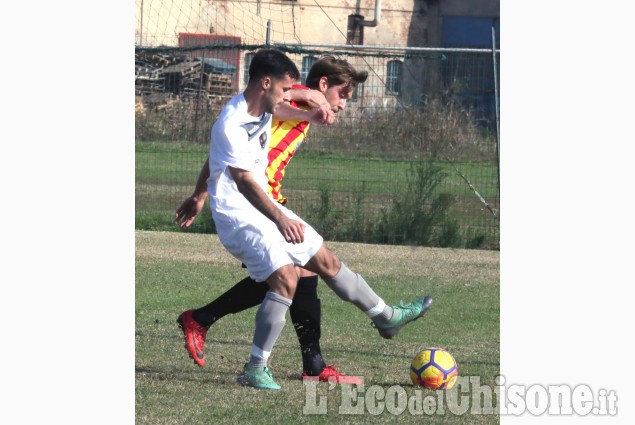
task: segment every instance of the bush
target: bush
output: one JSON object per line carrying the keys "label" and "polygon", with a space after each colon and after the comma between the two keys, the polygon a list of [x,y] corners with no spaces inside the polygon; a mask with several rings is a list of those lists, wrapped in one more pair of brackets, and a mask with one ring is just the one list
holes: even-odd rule
{"label": "bush", "polygon": [[135,229],[139,230],[158,231],[181,231],[195,233],[213,234],[217,232],[212,218],[210,209],[206,206],[196,218],[194,222],[188,229],[182,230],[177,225],[173,223],[174,217],[174,212],[167,213],[155,212],[137,212],[135,216]]}
{"label": "bush", "polygon": [[184,99],[166,92],[161,98],[154,103],[146,101],[139,97],[136,104],[135,115],[135,141],[163,141],[186,140],[196,143],[207,144],[209,140],[210,130],[218,111],[196,102],[191,99]]}
{"label": "bush", "polygon": [[462,107],[460,103],[451,97],[430,96],[417,108],[404,109],[400,107],[360,107],[352,105],[339,114],[337,126],[322,127],[311,135],[311,143],[304,149],[332,154],[338,152],[354,153],[361,156],[378,157],[386,159],[404,159],[437,157],[455,160],[496,160],[496,147],[495,136],[489,129],[478,127],[471,111]]}
{"label": "bush", "polygon": [[457,221],[448,216],[447,212],[454,200],[453,196],[445,193],[435,194],[436,189],[446,176],[442,169],[429,161],[422,161],[410,167],[408,184],[404,193],[395,197],[390,208],[382,212],[382,217],[376,229],[377,238],[379,243],[451,247],[458,246],[460,242],[460,233]]}

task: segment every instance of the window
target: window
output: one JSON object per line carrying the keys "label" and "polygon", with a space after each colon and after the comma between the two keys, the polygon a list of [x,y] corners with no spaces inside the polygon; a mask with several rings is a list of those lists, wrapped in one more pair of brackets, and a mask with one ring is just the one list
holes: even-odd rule
{"label": "window", "polygon": [[387,62],[386,85],[386,94],[399,95],[401,92],[401,86],[400,88],[402,69],[402,62],[397,60]]}
{"label": "window", "polygon": [[306,84],[306,80],[310,69],[316,61],[316,57],[312,56],[305,56],[302,60],[301,82],[304,86]]}
{"label": "window", "polygon": [[249,81],[249,69],[251,62],[251,61],[255,54],[253,53],[246,53],[245,55],[244,66],[243,79],[246,85]]}
{"label": "window", "polygon": [[348,15],[347,34],[347,44],[356,45],[364,45],[364,27],[362,23],[364,21],[364,17],[358,14]]}

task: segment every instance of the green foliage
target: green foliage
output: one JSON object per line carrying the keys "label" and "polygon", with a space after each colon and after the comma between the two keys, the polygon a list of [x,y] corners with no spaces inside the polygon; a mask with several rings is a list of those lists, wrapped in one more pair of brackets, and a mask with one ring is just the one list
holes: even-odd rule
{"label": "green foliage", "polygon": [[[332,152],[328,155],[308,150],[297,156],[285,179],[285,191],[290,200],[289,207],[313,226],[328,240],[374,243],[411,244],[430,246],[465,247],[483,249],[498,249],[498,223],[482,207],[475,195],[456,171],[458,167],[478,188],[480,193],[491,205],[497,205],[496,167],[487,162],[474,162],[450,163],[433,159],[385,160]],[[178,227],[172,224],[174,210],[191,192],[203,162],[207,156],[207,147],[180,141],[170,143],[154,141],[137,143],[135,161],[136,229],[178,231]],[[215,232],[208,208],[189,231],[207,233]]]}
{"label": "green foliage", "polygon": [[165,213],[159,212],[139,211],[135,212],[135,228],[139,230],[145,230],[162,231],[171,230],[172,225],[170,220],[174,218]]}
{"label": "green foliage", "polygon": [[364,188],[356,193],[354,208],[352,212],[352,218],[351,222],[347,224],[341,233],[340,240],[358,242],[375,242],[367,235],[372,235],[373,224],[364,208],[365,192]]}
{"label": "green foliage", "polygon": [[498,242],[493,243],[487,240],[486,235],[483,234],[482,231],[468,227],[465,231],[465,248],[472,249],[490,249],[499,250],[500,248]]}
{"label": "green foliage", "polygon": [[309,209],[306,221],[312,225],[323,237],[326,240],[336,240],[339,226],[341,222],[342,216],[341,212],[333,208],[331,204],[331,198],[330,191],[326,188],[320,188],[320,202]]}
{"label": "green foliage", "polygon": [[417,108],[368,108],[361,113],[353,108],[348,108],[338,115],[338,124],[311,132],[311,143],[303,146],[303,150],[331,155],[335,152],[354,152],[360,156],[395,159],[446,158],[454,161],[475,160],[492,162],[496,160],[496,143],[495,136],[489,129],[478,127],[471,111],[462,107],[458,101],[450,96],[430,96]]}
{"label": "green foliage", "polygon": [[455,201],[455,196],[444,192],[438,193],[438,188],[447,175],[443,168],[429,161],[422,161],[410,168],[408,181],[404,192],[395,196],[389,207],[382,210],[381,219],[377,222],[371,221],[364,207],[365,190],[357,192],[353,209],[347,209],[347,214],[332,201],[332,193],[328,188],[321,187],[319,202],[312,205],[307,211],[306,219],[326,240],[330,240],[398,245],[415,245],[459,248],[463,247],[476,249],[483,248],[487,236],[477,229],[468,228],[464,233],[456,218],[452,217],[449,212]]}
{"label": "green foliage", "polygon": [[[217,111],[204,108],[197,108],[195,104],[169,93],[156,94],[159,98],[155,104],[151,99],[143,102],[141,98],[137,98],[135,118],[135,137],[137,141],[160,141],[187,140],[205,145],[209,142],[210,130]],[[210,121],[211,114],[214,118]]]}
{"label": "green foliage", "polygon": [[364,206],[365,195],[364,189],[356,193],[354,205],[352,208],[343,209],[338,203],[332,203],[332,192],[328,189],[324,187],[320,189],[320,202],[314,205],[307,210],[307,221],[323,236],[325,240],[336,241],[365,242],[372,243],[377,242],[373,236],[374,226]]}
{"label": "green foliage", "polygon": [[454,196],[446,193],[436,194],[436,190],[447,174],[439,167],[429,161],[422,161],[411,166],[408,175],[406,190],[402,194],[395,197],[390,208],[383,211],[382,217],[377,227],[377,237],[381,243],[450,247],[460,245],[460,232],[456,221],[448,216],[448,211],[454,201]]}
{"label": "green foliage", "polygon": [[[455,248],[462,247],[462,242],[461,244],[462,237],[460,227],[455,219],[449,217],[445,217],[438,236],[438,246],[443,247],[451,247]],[[475,246],[472,248],[479,248],[479,246]]]}
{"label": "green foliage", "polygon": [[216,233],[215,225],[211,216],[211,210],[206,206],[197,217],[191,226],[187,229],[181,230],[177,225],[173,223],[174,217],[174,212],[169,213],[155,212],[136,212],[135,217],[135,228],[139,230],[164,231],[180,231],[194,233],[202,233],[209,234]]}

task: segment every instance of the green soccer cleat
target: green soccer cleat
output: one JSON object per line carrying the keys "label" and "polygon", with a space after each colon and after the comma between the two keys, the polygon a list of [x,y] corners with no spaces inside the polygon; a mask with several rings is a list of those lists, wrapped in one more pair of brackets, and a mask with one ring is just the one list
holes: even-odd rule
{"label": "green soccer cleat", "polygon": [[265,389],[280,390],[282,387],[275,382],[269,369],[266,367],[258,368],[260,367],[248,367],[245,363],[244,371],[238,375],[237,380],[239,384],[259,389]]}
{"label": "green soccer cleat", "polygon": [[425,296],[424,298],[416,300],[407,305],[403,305],[403,302],[396,306],[393,306],[393,317],[386,322],[379,323],[372,321],[371,325],[376,328],[381,336],[386,339],[390,339],[397,335],[401,329],[407,324],[417,319],[425,314],[429,309],[433,300],[431,296]]}

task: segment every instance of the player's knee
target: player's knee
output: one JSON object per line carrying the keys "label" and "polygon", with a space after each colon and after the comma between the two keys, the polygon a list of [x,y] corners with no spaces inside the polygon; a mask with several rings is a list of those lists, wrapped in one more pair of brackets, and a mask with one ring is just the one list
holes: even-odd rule
{"label": "player's knee", "polygon": [[314,266],[315,271],[323,278],[329,278],[335,276],[338,272],[340,268],[341,263],[338,257],[330,250],[324,244],[316,255],[311,259],[311,262]]}
{"label": "player's knee", "polygon": [[292,266],[288,268],[286,267],[275,272],[267,281],[271,291],[289,299],[293,299],[297,285],[298,277]]}
{"label": "player's knee", "polygon": [[280,284],[275,292],[289,299],[293,299],[295,295],[297,285],[297,281],[291,280],[286,280]]}
{"label": "player's knee", "polygon": [[294,285],[278,285],[275,287],[270,288],[271,291],[288,299],[293,299],[295,295],[295,289],[296,289]]}
{"label": "player's knee", "polygon": [[338,257],[330,250],[326,249],[326,253],[323,264],[324,264],[324,268],[325,274],[329,277],[333,277],[340,271],[341,263]]}

